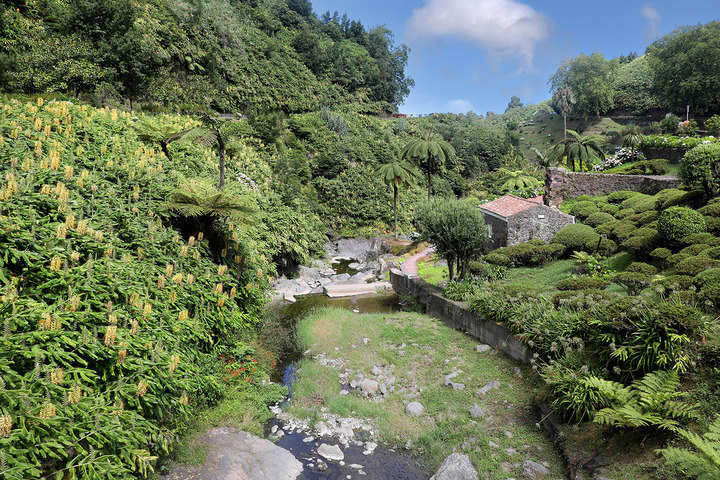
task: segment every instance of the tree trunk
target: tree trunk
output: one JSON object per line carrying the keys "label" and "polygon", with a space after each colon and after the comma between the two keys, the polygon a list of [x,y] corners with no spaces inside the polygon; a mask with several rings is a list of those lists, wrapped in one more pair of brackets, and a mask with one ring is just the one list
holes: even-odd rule
{"label": "tree trunk", "polygon": [[429,168],[428,169],[428,203],[430,203],[431,195],[431,172]]}
{"label": "tree trunk", "polygon": [[452,256],[449,256],[445,259],[447,260],[449,275],[449,280],[452,281],[454,277],[454,261]]}
{"label": "tree trunk", "polygon": [[563,113],[564,125],[564,139],[567,139],[567,114]]}
{"label": "tree trunk", "polygon": [[172,158],[168,149],[168,141],[167,139],[165,140],[161,140],[160,144],[162,152],[163,152],[168,159],[168,160],[172,161]]}
{"label": "tree trunk", "polygon": [[464,280],[466,277],[467,271],[468,259],[466,258],[458,258],[458,262],[459,278],[460,280]]}
{"label": "tree trunk", "polygon": [[394,191],[393,207],[394,213],[394,237],[396,241],[398,240],[398,236],[397,215],[397,207],[398,189],[396,185],[393,185]]}

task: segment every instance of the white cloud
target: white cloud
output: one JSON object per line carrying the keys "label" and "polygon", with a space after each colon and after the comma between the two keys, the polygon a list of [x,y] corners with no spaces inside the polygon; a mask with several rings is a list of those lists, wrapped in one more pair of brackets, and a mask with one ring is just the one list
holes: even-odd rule
{"label": "white cloud", "polygon": [[475,111],[474,106],[470,100],[466,99],[454,99],[456,100],[449,101],[446,105],[446,111],[453,113],[466,113],[470,111]]}
{"label": "white cloud", "polygon": [[645,36],[645,40],[649,43],[657,39],[659,32],[658,28],[662,19],[658,10],[654,7],[652,3],[648,2],[641,7],[641,15],[646,20],[647,24],[644,32]]}
{"label": "white cloud", "polygon": [[410,40],[425,41],[439,37],[450,37],[468,41],[482,48],[492,55],[502,57],[520,57],[524,62],[526,67],[531,67],[535,52],[539,44],[550,36],[554,27],[552,20],[546,15],[525,4],[512,0],[426,0],[426,4],[421,8],[413,10],[407,25],[407,32]]}

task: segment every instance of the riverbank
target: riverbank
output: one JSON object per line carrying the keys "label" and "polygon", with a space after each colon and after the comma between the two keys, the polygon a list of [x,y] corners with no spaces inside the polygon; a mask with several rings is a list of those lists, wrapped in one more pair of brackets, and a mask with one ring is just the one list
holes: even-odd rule
{"label": "riverbank", "polygon": [[514,361],[425,315],[402,313],[363,315],[340,309],[320,309],[301,321],[298,326],[298,342],[306,357],[300,361],[291,403],[286,409],[290,414],[313,423],[323,422],[326,416],[354,417],[365,420],[372,426],[369,440],[405,448],[419,453],[433,471],[450,453],[457,451],[468,455],[479,472],[487,478],[502,480],[513,476],[521,478],[525,462],[535,462],[549,468],[551,478],[563,478],[563,462],[539,426],[531,405],[534,394],[539,385],[524,365]]}

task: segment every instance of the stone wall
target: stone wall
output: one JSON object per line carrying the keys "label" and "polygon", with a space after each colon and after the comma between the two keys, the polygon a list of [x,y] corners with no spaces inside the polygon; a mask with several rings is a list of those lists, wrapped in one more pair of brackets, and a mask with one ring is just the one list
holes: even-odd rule
{"label": "stone wall", "polygon": [[451,301],[443,297],[441,291],[420,278],[404,274],[398,270],[394,269],[390,271],[390,281],[395,291],[400,294],[414,297],[426,307],[427,314],[439,319],[448,326],[462,331],[474,338],[503,352],[513,358],[529,364],[532,354],[524,345],[514,338],[513,334],[503,325],[482,319],[471,312],[465,303]]}
{"label": "stone wall", "polygon": [[586,195],[604,195],[614,191],[621,191],[628,190],[652,195],[664,189],[671,188],[678,188],[682,181],[676,177],[658,176],[628,175],[607,174],[591,172],[569,172],[561,168],[548,168],[545,183],[546,192],[544,198],[545,204],[551,206],[558,205],[566,199]]}
{"label": "stone wall", "polygon": [[508,233],[507,244],[508,246],[520,244],[533,239],[540,239],[549,243],[557,232],[563,227],[574,223],[574,217],[543,205],[537,205],[537,206],[511,216],[508,219]]}
{"label": "stone wall", "polygon": [[658,147],[647,147],[642,149],[642,153],[648,159],[667,159],[670,164],[680,164],[686,152],[690,150],[686,148],[672,148],[666,147],[662,148]]}
{"label": "stone wall", "polygon": [[[485,223],[488,227],[489,237],[484,246],[485,253],[501,247],[507,246],[508,230],[508,225],[506,220],[482,211]],[[490,234],[490,230],[492,230],[491,236]]]}

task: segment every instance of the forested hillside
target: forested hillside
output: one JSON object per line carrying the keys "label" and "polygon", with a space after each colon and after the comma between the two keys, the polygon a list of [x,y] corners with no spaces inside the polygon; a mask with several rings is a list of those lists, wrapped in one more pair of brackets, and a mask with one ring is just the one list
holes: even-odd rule
{"label": "forested hillside", "polygon": [[101,106],[131,102],[144,108],[163,107],[190,113],[211,110],[226,112],[244,112],[250,109],[295,112],[314,111],[325,105],[341,105],[347,109],[375,113],[394,112],[414,82],[404,74],[408,51],[407,46],[394,44],[393,33],[383,26],[366,29],[360,22],[328,13],[319,18],[313,13],[309,0],[230,1],[172,0],[32,0],[11,0],[0,3],[0,89],[15,93],[61,92]]}

